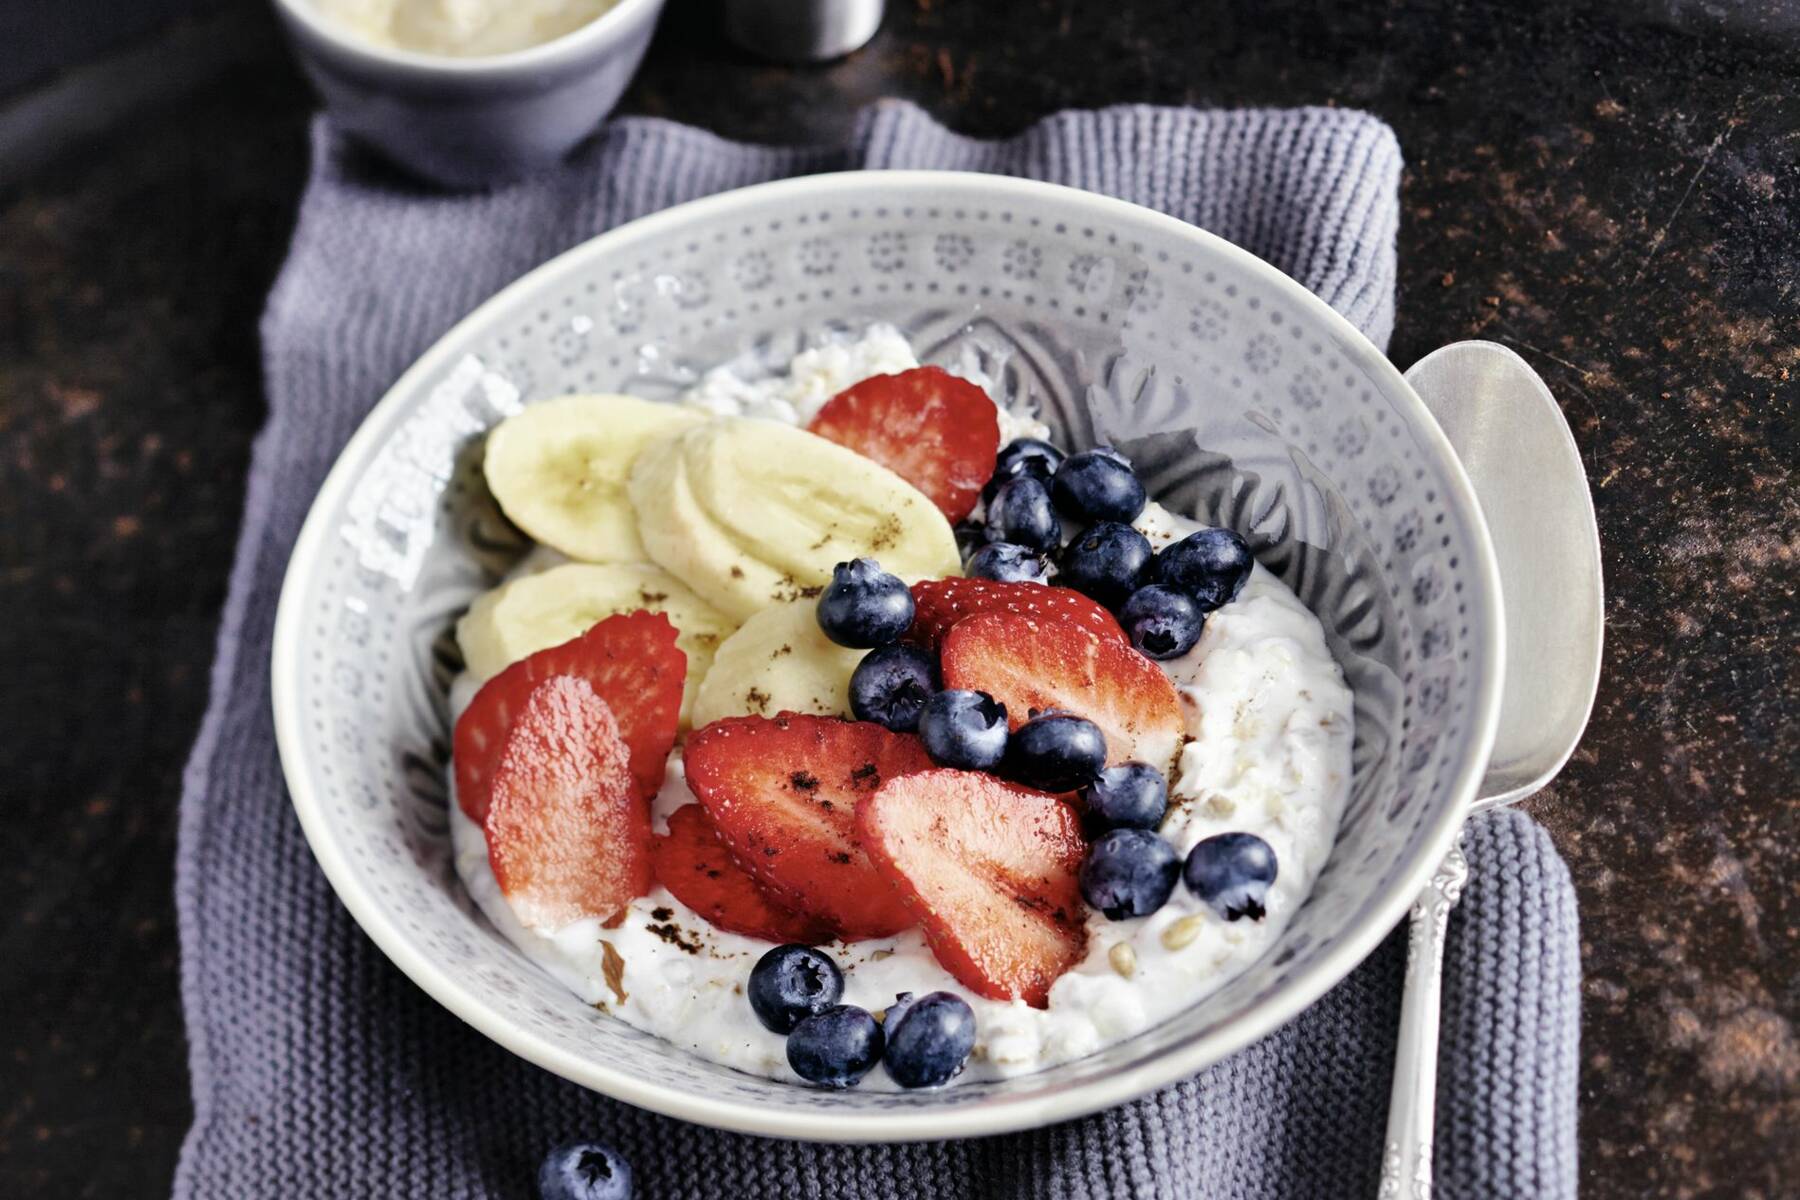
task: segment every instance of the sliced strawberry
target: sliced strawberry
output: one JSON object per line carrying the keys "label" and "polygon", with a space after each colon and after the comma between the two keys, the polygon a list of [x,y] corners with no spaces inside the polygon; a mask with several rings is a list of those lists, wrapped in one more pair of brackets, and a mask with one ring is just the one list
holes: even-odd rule
{"label": "sliced strawberry", "polygon": [[1086,933],[1077,873],[1085,853],[1078,815],[1066,801],[982,773],[935,769],[890,781],[858,811],[858,826],[873,861],[915,909],[938,963],[974,992],[999,1001],[1017,997],[1036,1007],[1045,1007],[1051,984],[1084,956]]}
{"label": "sliced strawberry", "polygon": [[1166,771],[1172,768],[1185,733],[1177,693],[1169,679],[1156,664],[1130,647],[1099,636],[1078,623],[1007,612],[991,612],[968,617],[954,625],[941,643],[941,670],[945,687],[984,691],[1005,705],[1013,728],[1037,713],[1059,708],[1096,722],[1106,737],[1110,763],[1136,759]]}
{"label": "sliced strawberry", "polygon": [[828,400],[809,424],[809,431],[852,449],[897,473],[931,499],[951,522],[960,521],[972,511],[981,490],[993,473],[999,444],[998,412],[994,403],[980,387],[933,365],[865,379]]}
{"label": "sliced strawberry", "polygon": [[829,923],[845,939],[888,936],[914,924],[913,917],[883,876],[873,870],[854,829],[856,809],[887,780],[932,766],[916,737],[894,733],[875,723],[784,713],[771,719],[757,716],[721,719],[690,735],[685,752],[687,780],[740,864],[785,906]]}
{"label": "sliced strawberry", "polygon": [[953,577],[915,583],[911,589],[915,602],[915,620],[903,638],[908,641],[936,651],[949,628],[964,617],[990,611],[1013,612],[1041,618],[1071,620],[1102,636],[1123,645],[1129,641],[1116,619],[1104,606],[1073,589],[1028,582],[1012,582]]}
{"label": "sliced strawberry", "polygon": [[648,891],[651,879],[647,807],[638,795],[630,768],[630,753],[610,709],[586,680],[571,676],[555,676],[534,687],[508,732],[493,777],[485,826],[491,868],[514,913],[530,929],[550,931],[586,917],[612,921],[630,900]]}
{"label": "sliced strawberry", "polygon": [[833,931],[821,921],[796,914],[776,904],[748,873],[735,862],[702,805],[687,803],[668,817],[668,834],[656,836],[651,850],[656,878],[681,902],[720,929],[777,943],[817,944],[830,940]]}
{"label": "sliced strawberry", "polygon": [[485,820],[491,778],[509,727],[538,683],[555,675],[582,677],[608,705],[631,754],[631,770],[640,796],[647,800],[658,791],[675,738],[687,656],[675,646],[676,631],[666,616],[641,610],[605,618],[576,639],[538,652],[510,666],[484,684],[454,726],[453,753],[458,800],[464,812],[477,823]]}

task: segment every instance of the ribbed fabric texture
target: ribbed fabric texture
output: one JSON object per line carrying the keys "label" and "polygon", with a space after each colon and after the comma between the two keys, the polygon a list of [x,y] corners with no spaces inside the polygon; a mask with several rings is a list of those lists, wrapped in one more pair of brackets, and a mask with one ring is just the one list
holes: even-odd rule
{"label": "ribbed fabric texture", "polygon": [[[867,112],[847,147],[793,150],[742,147],[665,121],[616,121],[565,170],[501,191],[468,197],[419,192],[348,149],[323,124],[292,250],[263,322],[270,419],[254,450],[245,520],[219,642],[210,707],[185,778],[177,885],[196,1118],[174,1184],[182,1200],[529,1197],[539,1155],[563,1136],[602,1136],[632,1158],[644,1197],[1044,1198],[1373,1196],[1377,1181],[1405,946],[1394,936],[1339,987],[1287,1027],[1190,1081],[1096,1117],[1027,1133],[970,1142],[845,1148],[730,1136],[650,1115],[582,1091],[508,1055],[419,993],[357,930],[312,860],[284,792],[272,737],[268,668],[277,587],[309,502],[354,426],[404,367],[479,300],[551,255],[615,224],[693,197],[785,175],[850,167],[944,167],[1034,176],[1119,195],[1193,221],[1275,262],[1383,342],[1391,329],[1399,156],[1388,128],[1365,115],[1329,110],[1215,113],[1137,108],[1057,115],[1013,140],[988,144],[951,135],[909,105],[885,104]],[[1576,913],[1568,875],[1542,831],[1516,812],[1480,819],[1469,832],[1473,879],[1450,929],[1439,1135],[1440,1197],[1573,1197],[1578,969]]]}

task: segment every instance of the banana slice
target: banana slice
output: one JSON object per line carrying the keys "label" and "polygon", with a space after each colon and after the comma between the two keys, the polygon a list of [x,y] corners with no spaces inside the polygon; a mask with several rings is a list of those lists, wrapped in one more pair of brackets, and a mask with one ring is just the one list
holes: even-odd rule
{"label": "banana slice", "polygon": [[819,629],[811,599],[769,605],[755,614],[719,646],[694,702],[692,716],[696,729],[722,717],[750,714],[771,716],[782,711],[849,716],[848,680],[865,651],[843,648],[828,640]]}
{"label": "banana slice", "polygon": [[641,609],[665,613],[678,630],[677,644],[688,656],[682,715],[684,728],[702,679],[709,674],[716,649],[733,632],[734,625],[670,574],[649,563],[613,564],[570,563],[521,576],[478,597],[457,626],[457,638],[470,673],[481,682],[531,653],[572,639],[606,616]]}
{"label": "banana slice", "polygon": [[483,468],[490,489],[505,514],[528,535],[578,560],[593,562],[638,562],[646,559],[625,485],[633,462],[647,442],[707,420],[696,410],[619,395],[569,395],[534,404],[504,421],[487,436]]}
{"label": "banana slice", "polygon": [[628,490],[647,554],[729,617],[744,622],[768,604],[808,596],[829,580],[833,564],[859,556],[875,557],[883,567],[909,581],[961,573],[952,529],[934,504],[899,476],[856,452],[796,428],[769,420],[729,417],[699,425],[647,445],[633,467]]}

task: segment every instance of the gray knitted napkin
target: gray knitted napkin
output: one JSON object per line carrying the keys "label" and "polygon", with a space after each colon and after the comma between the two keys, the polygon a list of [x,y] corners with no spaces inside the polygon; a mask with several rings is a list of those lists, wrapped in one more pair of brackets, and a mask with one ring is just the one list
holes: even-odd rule
{"label": "gray knitted napkin", "polygon": [[[345,145],[327,124],[314,130],[314,165],[290,256],[262,323],[270,418],[255,447],[244,525],[220,637],[209,709],[185,779],[177,883],[195,1118],[174,1182],[182,1200],[530,1197],[535,1163],[553,1141],[580,1134],[613,1141],[633,1160],[646,1199],[723,1197],[1350,1197],[1376,1194],[1405,946],[1393,937],[1339,987],[1285,1028],[1182,1085],[1088,1119],[1010,1136],[940,1144],[834,1147],[732,1136],[654,1116],[583,1091],[507,1054],[417,991],[356,928],[312,860],[284,791],[272,734],[268,671],[276,590],[306,509],[332,461],[374,400],[442,331],[501,286],[556,253],[616,224],[697,196],[781,176],[852,167],[948,167],[1032,176],[1114,194],[1184,218],[1245,246],[1304,282],[1383,344],[1392,328],[1399,155],[1389,129],[1365,115],[1331,110],[1204,112],[1135,108],[1059,115],[1004,143],[955,137],[906,104],[869,110],[845,148],[747,148],[659,120],[618,120],[563,170],[488,195],[420,192]],[[1575,903],[1566,870],[1538,826],[1514,812],[1478,820],[1469,833],[1472,879],[1450,928],[1439,1112],[1440,1197],[1574,1196],[1578,961]]]}

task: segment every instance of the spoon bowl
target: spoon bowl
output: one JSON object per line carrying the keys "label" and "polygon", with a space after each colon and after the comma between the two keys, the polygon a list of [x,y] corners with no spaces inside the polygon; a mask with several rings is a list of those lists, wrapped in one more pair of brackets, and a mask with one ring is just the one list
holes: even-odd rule
{"label": "spoon bowl", "polygon": [[1421,359],[1405,375],[1443,430],[1470,477],[1492,537],[1502,580],[1505,621],[1505,679],[1497,738],[1474,808],[1517,802],[1542,788],[1562,769],[1582,736],[1596,696],[1603,648],[1602,570],[1596,518],[1579,451],[1563,413],[1540,376],[1513,350],[1492,342],[1468,341],[1445,346]]}

